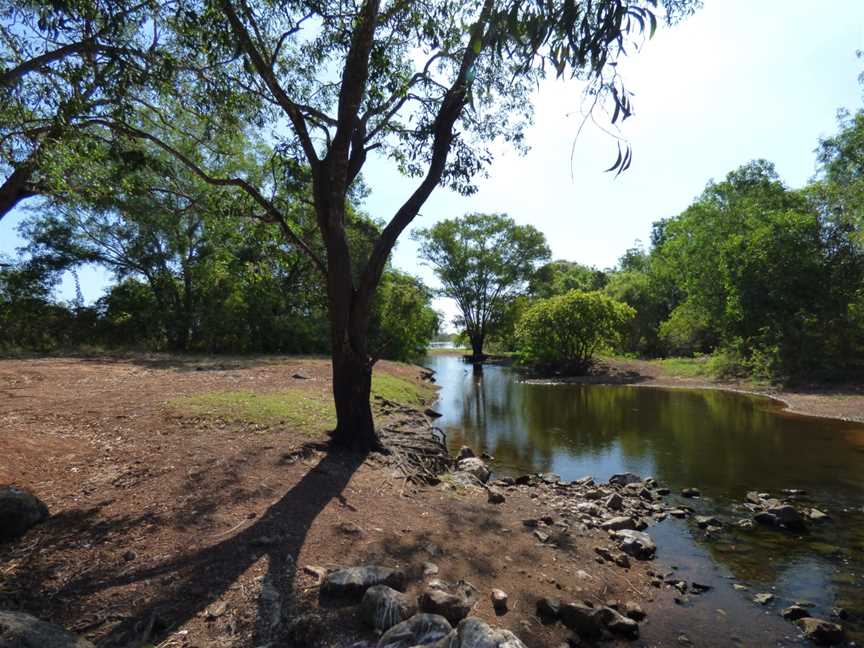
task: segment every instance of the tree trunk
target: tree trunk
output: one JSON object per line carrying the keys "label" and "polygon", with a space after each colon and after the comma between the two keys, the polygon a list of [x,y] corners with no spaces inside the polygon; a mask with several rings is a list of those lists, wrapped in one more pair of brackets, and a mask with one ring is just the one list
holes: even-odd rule
{"label": "tree trunk", "polygon": [[484,336],[480,334],[471,336],[472,354],[472,358],[474,362],[482,362],[485,357],[483,353]]}
{"label": "tree trunk", "polygon": [[362,451],[374,450],[381,446],[374,427],[370,401],[371,389],[372,366],[367,356],[357,354],[352,348],[344,346],[340,348],[334,348],[332,356],[332,373],[333,391],[337,415],[337,426],[332,436],[334,444],[339,446]]}
{"label": "tree trunk", "polygon": [[23,199],[36,195],[30,183],[33,169],[28,160],[15,169],[0,186],[0,221]]}

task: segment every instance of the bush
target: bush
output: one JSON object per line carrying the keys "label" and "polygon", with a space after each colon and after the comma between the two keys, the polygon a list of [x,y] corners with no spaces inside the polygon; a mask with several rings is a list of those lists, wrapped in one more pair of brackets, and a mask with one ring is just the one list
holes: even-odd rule
{"label": "bush", "polygon": [[574,290],[562,295],[536,301],[527,309],[517,325],[517,341],[521,358],[528,362],[574,373],[585,373],[595,352],[601,345],[614,345],[619,343],[628,324],[636,314],[634,309],[598,291],[588,292]]}

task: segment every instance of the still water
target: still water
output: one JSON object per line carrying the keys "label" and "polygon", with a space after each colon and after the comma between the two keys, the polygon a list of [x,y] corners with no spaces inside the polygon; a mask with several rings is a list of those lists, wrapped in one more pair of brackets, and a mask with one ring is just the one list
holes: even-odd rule
{"label": "still water", "polygon": [[[836,606],[848,610],[850,618],[842,622],[859,643],[864,639],[864,425],[784,413],[782,405],[766,398],[706,390],[663,389],[629,386],[537,384],[522,382],[517,372],[506,367],[486,366],[479,375],[458,356],[438,355],[426,360],[442,390],[436,408],[444,415],[436,423],[445,431],[452,451],[465,444],[496,457],[492,468],[500,475],[553,471],[569,481],[590,474],[600,481],[625,470],[654,478],[677,493],[684,487],[699,487],[702,498],[682,501],[700,512],[718,514],[726,523],[726,531],[713,538],[689,524],[671,520],[652,528],[661,557],[670,555],[702,577],[707,573],[751,588],[735,594],[745,600],[755,591],[771,591],[777,596],[775,611],[798,600],[813,604],[814,615],[828,618]],[[832,521],[796,535],[763,527],[746,532],[734,526],[734,521],[749,514],[739,506],[748,490],[765,491],[782,498],[781,490],[791,488],[808,491],[800,506],[813,506],[831,514]]]}

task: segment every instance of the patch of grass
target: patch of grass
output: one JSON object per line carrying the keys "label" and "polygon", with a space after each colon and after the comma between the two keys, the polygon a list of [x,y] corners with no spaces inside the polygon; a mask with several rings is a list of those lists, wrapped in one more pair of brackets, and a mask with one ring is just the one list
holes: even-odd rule
{"label": "patch of grass", "polygon": [[[334,428],[336,423],[335,407],[329,390],[311,391],[299,387],[278,392],[258,394],[250,391],[234,391],[216,392],[174,399],[168,403],[170,407],[184,414],[195,416],[206,416],[236,422],[244,422],[268,425],[283,424],[306,429],[311,433],[320,432]],[[434,394],[434,387],[385,373],[373,374],[372,387],[372,397],[377,396],[412,406],[420,406]]]}
{"label": "patch of grass", "polygon": [[686,377],[708,377],[712,374],[705,357],[696,357],[692,358],[682,357],[674,357],[656,360],[655,362],[663,368],[664,372],[671,376]]}

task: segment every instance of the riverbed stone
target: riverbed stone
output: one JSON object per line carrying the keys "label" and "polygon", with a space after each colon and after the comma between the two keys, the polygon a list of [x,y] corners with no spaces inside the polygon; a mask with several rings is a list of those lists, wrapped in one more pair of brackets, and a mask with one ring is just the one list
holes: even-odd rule
{"label": "riverbed stone", "polygon": [[447,619],[450,623],[455,624],[466,617],[477,600],[478,592],[472,585],[463,581],[452,588],[427,587],[421,594],[419,600],[419,607],[422,612],[440,615]]}
{"label": "riverbed stone", "polygon": [[613,493],[605,500],[604,504],[607,509],[615,511],[620,511],[623,507],[623,498],[617,493]]}
{"label": "riverbed stone", "polygon": [[328,596],[352,598],[361,598],[369,588],[379,585],[386,585],[395,589],[400,590],[404,588],[405,580],[405,574],[401,570],[375,565],[368,565],[335,570],[327,574],[323,581],[321,588],[321,593]]}
{"label": "riverbed stone", "polygon": [[601,528],[608,531],[616,531],[628,529],[635,530],[636,528],[636,523],[632,517],[622,516],[618,516],[605,521],[600,526]]}
{"label": "riverbed stone", "polygon": [[503,504],[506,500],[504,493],[499,489],[493,486],[487,488],[487,501],[492,504]]}
{"label": "riverbed stone", "polygon": [[681,495],[686,498],[695,498],[700,497],[701,493],[699,489],[692,487],[682,489]]}
{"label": "riverbed stone", "polygon": [[460,459],[456,466],[457,472],[463,472],[471,475],[484,484],[489,478],[491,473],[485,463],[481,459],[474,457],[467,457],[469,458]]}
{"label": "riverbed stone", "polygon": [[493,589],[490,594],[492,604],[495,611],[500,614],[507,611],[508,603],[508,597],[507,593],[500,589]]}
{"label": "riverbed stone", "polygon": [[643,481],[641,477],[633,473],[621,473],[612,475],[607,482],[612,485],[626,486],[629,484],[640,483]]}
{"label": "riverbed stone", "polygon": [[363,596],[360,608],[361,617],[365,623],[376,630],[385,631],[397,624],[408,619],[416,613],[416,606],[410,598],[405,594],[385,585],[378,585],[369,588]]}
{"label": "riverbed stone", "polygon": [[768,509],[768,513],[775,516],[779,524],[790,529],[802,529],[805,525],[804,519],[799,511],[792,506],[787,504],[780,504],[782,505],[772,507]]}
{"label": "riverbed stone", "polygon": [[753,600],[757,603],[761,605],[766,605],[772,602],[775,598],[773,594],[769,593],[759,593],[753,596]]}
{"label": "riverbed stone", "polygon": [[477,617],[471,617],[463,621],[458,625],[456,633],[457,638],[456,642],[450,644],[451,648],[525,648],[525,644],[511,631],[489,625]]}
{"label": "riverbed stone", "polygon": [[767,526],[777,526],[779,523],[777,516],[767,511],[760,511],[753,516],[753,520],[758,523]]}
{"label": "riverbed stone", "polygon": [[721,527],[722,523],[719,519],[714,516],[706,515],[708,516],[695,516],[694,518],[699,528],[717,527]]}
{"label": "riverbed stone", "polygon": [[812,617],[804,617],[797,620],[796,624],[802,631],[805,637],[818,645],[829,646],[839,644],[844,640],[844,630],[840,625],[836,624]]}
{"label": "riverbed stone", "polygon": [[831,520],[830,516],[826,513],[818,509],[814,508],[810,508],[807,513],[807,516],[810,521],[819,523],[820,522],[825,522]]}
{"label": "riverbed stone", "polygon": [[649,560],[656,554],[656,545],[648,534],[638,531],[626,529],[614,532],[614,536],[619,543],[619,548],[629,555],[641,560]]}
{"label": "riverbed stone", "polygon": [[92,643],[76,636],[56,625],[43,621],[26,613],[9,611],[0,611],[0,645],[4,648],[94,648]]}
{"label": "riverbed stone", "polygon": [[377,648],[410,648],[416,646],[424,646],[440,640],[450,635],[453,629],[450,623],[443,616],[432,614],[417,614],[391,628],[381,636],[377,644]]}
{"label": "riverbed stone", "polygon": [[595,609],[579,603],[565,603],[560,606],[559,617],[562,623],[569,629],[576,633],[580,638],[591,639],[595,639],[603,636],[603,625],[601,621],[595,614]]}
{"label": "riverbed stone", "polygon": [[601,607],[594,612],[594,616],[609,630],[615,634],[625,636],[635,640],[639,635],[639,624],[634,620],[623,615],[617,611],[609,607]]}
{"label": "riverbed stone", "polygon": [[31,493],[13,486],[0,488],[0,541],[11,541],[23,536],[29,529],[47,519],[49,515],[47,507],[40,499]]}
{"label": "riverbed stone", "polygon": [[806,608],[796,604],[782,609],[781,615],[783,618],[791,621],[795,621],[802,618],[811,616],[809,612]]}
{"label": "riverbed stone", "polygon": [[536,605],[536,612],[542,623],[546,624],[553,623],[558,620],[560,611],[561,604],[560,600],[552,597],[542,597],[537,600]]}

